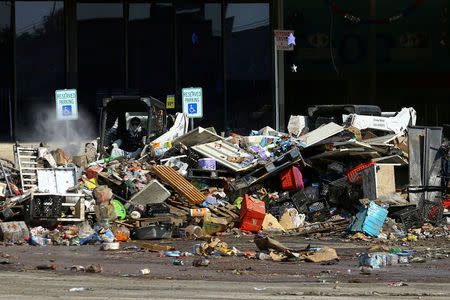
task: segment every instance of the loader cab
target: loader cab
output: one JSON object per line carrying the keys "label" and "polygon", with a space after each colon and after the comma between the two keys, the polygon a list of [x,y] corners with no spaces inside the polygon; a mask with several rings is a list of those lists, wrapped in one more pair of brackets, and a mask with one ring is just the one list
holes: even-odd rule
{"label": "loader cab", "polygon": [[350,114],[366,115],[371,116],[381,116],[382,112],[379,106],[371,105],[353,105],[314,105],[308,107],[308,113],[310,130],[316,129],[322,125],[332,122],[342,126],[345,122],[344,118]]}
{"label": "loader cab", "polygon": [[167,115],[164,103],[152,97],[130,96],[112,96],[103,99],[100,120],[100,135],[98,143],[98,150],[103,157],[109,155],[107,148],[117,139],[120,138],[125,131],[129,129],[130,121],[133,117],[138,117],[141,121],[141,126],[145,128],[148,134],[147,135],[145,143],[148,143],[165,133],[167,130]]}

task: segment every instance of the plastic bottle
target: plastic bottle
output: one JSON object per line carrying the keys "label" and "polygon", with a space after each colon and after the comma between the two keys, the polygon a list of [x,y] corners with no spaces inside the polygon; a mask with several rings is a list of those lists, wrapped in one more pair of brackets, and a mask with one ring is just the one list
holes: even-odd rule
{"label": "plastic bottle", "polygon": [[190,216],[203,216],[208,212],[210,212],[208,208],[202,208],[200,209],[190,209]]}
{"label": "plastic bottle", "polygon": [[270,255],[266,254],[267,253],[260,252],[258,255],[258,259],[262,260],[266,260],[271,259]]}
{"label": "plastic bottle", "polygon": [[115,241],[115,237],[113,232],[111,231],[111,227],[108,219],[104,219],[102,223],[102,233],[101,237],[105,242],[110,243],[114,242]]}
{"label": "plastic bottle", "polygon": [[175,259],[177,260],[173,260],[173,264],[176,265],[184,265],[184,264],[183,260],[179,259]]}

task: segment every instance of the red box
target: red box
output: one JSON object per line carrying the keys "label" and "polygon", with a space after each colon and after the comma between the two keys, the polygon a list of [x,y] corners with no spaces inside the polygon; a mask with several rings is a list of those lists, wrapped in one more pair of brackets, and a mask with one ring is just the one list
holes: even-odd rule
{"label": "red box", "polygon": [[281,183],[283,190],[299,190],[300,188],[304,188],[304,184],[303,182],[302,175],[299,168],[295,166],[292,166],[292,167],[288,169],[283,171],[280,173]]}
{"label": "red box", "polygon": [[363,163],[351,169],[344,173],[347,177],[349,182],[353,183],[362,184],[362,175],[360,175],[360,172],[369,167],[375,164],[375,162],[369,162],[371,161],[364,163]]}
{"label": "red box", "polygon": [[92,166],[87,169],[87,174],[86,176],[88,179],[97,178],[98,174],[103,170],[103,167],[97,166]]}
{"label": "red box", "polygon": [[240,213],[240,219],[241,223],[240,226],[240,230],[244,231],[257,232],[259,231],[261,227],[265,217],[265,203],[246,194],[243,201],[242,201]]}

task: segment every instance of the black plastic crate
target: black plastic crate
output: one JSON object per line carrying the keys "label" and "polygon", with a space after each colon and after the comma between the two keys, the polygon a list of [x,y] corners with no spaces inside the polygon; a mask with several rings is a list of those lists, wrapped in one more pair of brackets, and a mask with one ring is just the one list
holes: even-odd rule
{"label": "black plastic crate", "polygon": [[329,218],[330,215],[328,202],[319,198],[317,194],[307,194],[302,190],[292,195],[292,202],[300,214],[304,214],[307,216],[307,220],[311,222],[319,222],[324,221]]}
{"label": "black plastic crate", "polygon": [[328,205],[326,201],[319,201],[305,205],[307,206],[307,212],[308,220],[311,222],[321,222],[327,220],[330,216],[329,206]]}
{"label": "black plastic crate", "polygon": [[[317,196],[313,194],[308,194],[303,191],[305,190],[299,190],[301,191],[294,193],[296,194],[292,195],[291,200],[292,202],[299,212],[300,214],[301,207],[305,205],[305,204],[317,202],[319,200]],[[303,212],[301,213],[307,213],[305,212],[307,211]]]}
{"label": "black plastic crate", "polygon": [[165,214],[170,213],[170,208],[164,203],[158,203],[156,204],[147,204],[146,207],[146,215],[150,217],[154,216],[156,214]]}
{"label": "black plastic crate", "polygon": [[423,218],[421,209],[416,207],[409,207],[395,213],[399,217],[405,228],[405,230],[408,230],[412,228],[417,228],[422,226],[424,222],[423,223]]}
{"label": "black plastic crate", "polygon": [[422,215],[424,222],[426,222],[430,223],[434,225],[438,224],[442,219],[443,217],[444,208],[441,202],[433,202],[428,200],[424,200],[422,204]]}
{"label": "black plastic crate", "polygon": [[59,196],[35,196],[30,202],[30,214],[32,218],[57,218],[61,217],[62,213],[62,209],[63,197]]}
{"label": "black plastic crate", "polygon": [[202,156],[198,153],[191,149],[190,148],[187,152],[187,158],[184,158],[182,161],[188,164],[189,168],[197,169],[198,167],[198,160],[202,158]]}

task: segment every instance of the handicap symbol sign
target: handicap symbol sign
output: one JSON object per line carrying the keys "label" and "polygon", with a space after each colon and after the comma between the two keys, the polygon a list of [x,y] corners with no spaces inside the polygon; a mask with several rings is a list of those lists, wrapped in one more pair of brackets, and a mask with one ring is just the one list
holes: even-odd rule
{"label": "handicap symbol sign", "polygon": [[72,106],[70,105],[63,105],[62,108],[62,115],[65,116],[71,116],[72,114]]}
{"label": "handicap symbol sign", "polygon": [[189,103],[188,106],[188,113],[191,114],[196,114],[197,112],[197,103]]}

